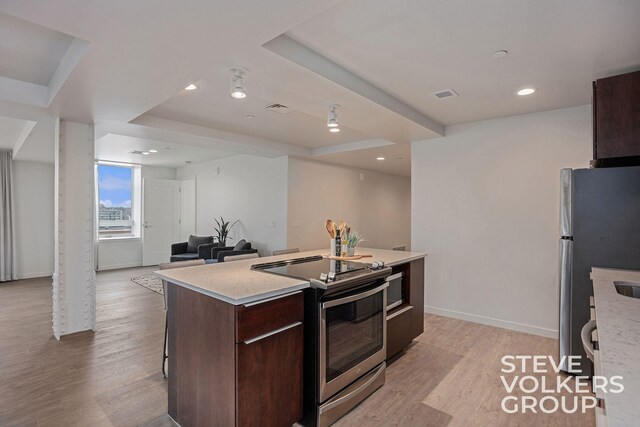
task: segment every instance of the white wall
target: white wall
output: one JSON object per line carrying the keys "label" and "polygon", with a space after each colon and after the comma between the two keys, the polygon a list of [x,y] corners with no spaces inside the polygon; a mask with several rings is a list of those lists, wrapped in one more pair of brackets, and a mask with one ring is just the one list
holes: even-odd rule
{"label": "white wall", "polygon": [[[98,244],[97,266],[98,270],[105,270],[123,268],[137,267],[142,266],[142,243],[141,238],[131,238],[127,239],[101,240]],[[155,179],[176,179],[176,168],[149,166],[141,166],[141,171],[142,179],[148,178]]]}
{"label": "white wall", "polygon": [[54,168],[53,164],[17,161],[14,164],[14,171],[15,185],[14,189],[15,203],[15,222],[17,261],[17,274],[19,279],[50,276],[53,274],[54,260]]}
{"label": "white wall", "polygon": [[445,137],[412,143],[412,249],[427,252],[425,305],[431,312],[553,337],[557,336],[558,318],[559,172],[561,168],[588,168],[592,146],[590,106],[577,107],[447,127]]}
{"label": "white wall", "polygon": [[[328,247],[330,238],[325,228],[325,220],[330,219],[337,221],[344,219],[352,228],[365,236],[366,240],[361,246],[390,249],[395,246],[404,245],[411,248],[411,182],[408,178],[326,164],[290,157],[288,180],[289,184],[288,207],[288,247],[298,247],[302,250],[307,250]],[[362,173],[365,180],[359,179]]]}
{"label": "white wall", "polygon": [[137,267],[142,266],[142,242],[140,237],[133,238],[106,240],[102,240],[98,242],[98,257],[97,270],[100,271],[113,269]]}
{"label": "white wall", "polygon": [[266,158],[244,155],[240,155],[201,163],[189,165],[179,168],[177,172],[177,179],[196,177],[197,196],[196,223],[196,234],[201,235],[213,235],[214,218],[221,216],[230,221],[240,220],[229,235],[234,238],[226,243],[230,245],[242,238],[251,242],[253,247],[259,250],[260,256],[270,255],[273,250],[286,247],[287,199],[287,157]]}
{"label": "white wall", "polygon": [[166,179],[175,180],[177,173],[177,169],[168,167],[146,166],[142,165],[141,170],[142,178],[159,179]]}

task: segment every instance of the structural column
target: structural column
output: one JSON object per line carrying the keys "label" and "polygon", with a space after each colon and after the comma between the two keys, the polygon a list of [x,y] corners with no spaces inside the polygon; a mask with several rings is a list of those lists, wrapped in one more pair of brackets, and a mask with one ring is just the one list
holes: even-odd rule
{"label": "structural column", "polygon": [[58,121],[56,125],[55,138],[55,260],[53,280],[53,331],[56,338],[76,332],[95,329],[96,286],[94,264],[95,217],[94,212],[94,133],[92,125],[63,121]]}

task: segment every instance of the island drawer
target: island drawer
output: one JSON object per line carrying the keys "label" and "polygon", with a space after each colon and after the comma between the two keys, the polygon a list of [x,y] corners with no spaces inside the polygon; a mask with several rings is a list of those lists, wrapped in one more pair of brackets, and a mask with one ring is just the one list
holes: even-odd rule
{"label": "island drawer", "polygon": [[266,334],[302,321],[304,316],[304,304],[302,291],[280,297],[266,300],[262,302],[253,303],[236,306],[236,343],[240,343]]}
{"label": "island drawer", "polygon": [[413,311],[415,307],[408,305],[404,305],[388,314],[387,321],[387,361],[394,356],[411,343],[412,339],[411,331]]}

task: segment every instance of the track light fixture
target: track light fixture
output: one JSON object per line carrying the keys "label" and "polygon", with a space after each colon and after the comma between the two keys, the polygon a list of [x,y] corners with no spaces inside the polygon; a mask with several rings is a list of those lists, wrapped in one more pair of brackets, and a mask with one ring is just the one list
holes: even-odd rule
{"label": "track light fixture", "polygon": [[240,67],[235,67],[231,69],[232,75],[232,80],[230,94],[233,98],[238,99],[243,99],[247,96],[245,90],[245,76],[247,72],[246,68]]}
{"label": "track light fixture", "polygon": [[337,128],[338,126],[338,119],[336,111],[339,107],[339,105],[335,104],[337,105],[331,105],[327,114],[327,126],[330,128]]}

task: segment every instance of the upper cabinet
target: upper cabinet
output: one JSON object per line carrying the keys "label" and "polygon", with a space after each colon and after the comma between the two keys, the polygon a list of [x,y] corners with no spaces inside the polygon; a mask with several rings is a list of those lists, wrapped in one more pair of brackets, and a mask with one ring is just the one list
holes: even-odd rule
{"label": "upper cabinet", "polygon": [[640,71],[631,73],[600,79],[593,82],[593,107],[594,147],[594,160],[599,160],[636,156],[640,156]]}

